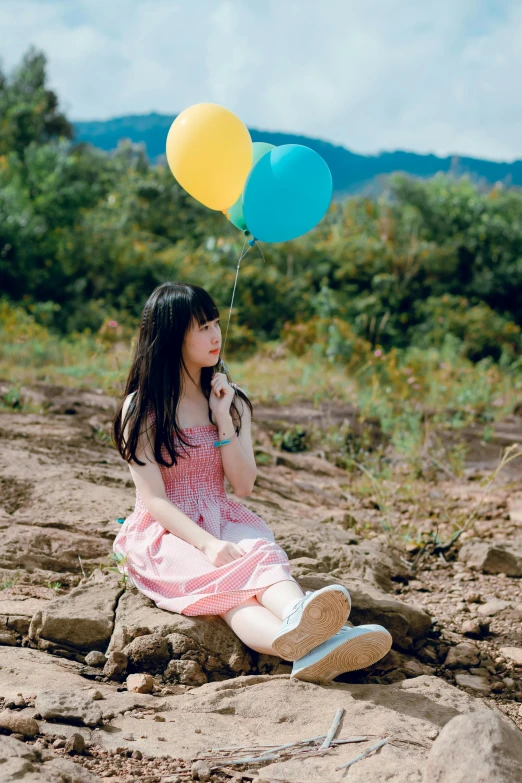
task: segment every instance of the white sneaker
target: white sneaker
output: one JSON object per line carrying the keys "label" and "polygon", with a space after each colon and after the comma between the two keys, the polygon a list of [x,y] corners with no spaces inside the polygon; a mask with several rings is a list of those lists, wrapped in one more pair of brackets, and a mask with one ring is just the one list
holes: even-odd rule
{"label": "white sneaker", "polygon": [[392,638],[390,634],[382,625],[362,625],[354,627],[345,626],[328,640],[313,649],[298,660],[294,661],[291,678],[315,682],[325,683],[333,679],[342,673],[367,667],[379,660],[390,650],[392,643]]}
{"label": "white sneaker", "polygon": [[348,618],[351,608],[350,596],[346,588],[341,585],[330,585],[314,592],[308,591],[305,596],[297,601],[295,608],[283,619],[281,627],[271,644],[276,654],[286,660],[295,661],[328,639],[342,627]]}

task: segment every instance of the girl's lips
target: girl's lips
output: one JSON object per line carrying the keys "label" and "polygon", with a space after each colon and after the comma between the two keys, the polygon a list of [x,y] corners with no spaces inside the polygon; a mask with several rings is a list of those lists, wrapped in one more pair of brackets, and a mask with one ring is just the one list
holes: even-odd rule
{"label": "girl's lips", "polygon": [[218,354],[220,350],[219,348],[211,351],[210,352],[214,354]]}

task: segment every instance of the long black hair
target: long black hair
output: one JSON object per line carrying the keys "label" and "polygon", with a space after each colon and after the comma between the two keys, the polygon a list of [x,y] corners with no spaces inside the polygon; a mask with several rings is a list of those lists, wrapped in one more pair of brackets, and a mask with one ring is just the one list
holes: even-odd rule
{"label": "long black hair", "polygon": [[[188,372],[182,356],[182,346],[186,332],[196,321],[200,326],[219,317],[219,311],[212,297],[202,287],[178,282],[164,282],[153,291],[143,309],[137,342],[123,397],[113,420],[112,435],[114,443],[122,457],[128,462],[133,461],[140,465],[145,465],[135,456],[142,424],[147,435],[151,428],[150,415],[155,429],[154,442],[154,457],[159,464],[169,468],[176,464],[180,454],[175,447],[175,436],[185,446],[193,445],[183,437],[177,421],[178,402],[184,389],[183,368]],[[233,382],[223,362],[215,365],[201,368],[201,388],[208,401],[211,391],[211,381],[216,367],[225,373],[235,392],[230,411],[237,434],[241,429],[241,414],[236,403],[239,397],[247,403],[252,414],[252,405],[246,394]],[[133,392],[125,418],[122,422],[122,412],[126,397]],[[123,435],[128,423],[129,427],[128,440]],[[209,407],[209,424],[215,424],[212,420],[212,412]]]}

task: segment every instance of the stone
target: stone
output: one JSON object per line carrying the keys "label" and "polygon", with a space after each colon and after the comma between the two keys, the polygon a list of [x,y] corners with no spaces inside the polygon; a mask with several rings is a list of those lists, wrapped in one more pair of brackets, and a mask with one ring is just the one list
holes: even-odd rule
{"label": "stone", "polygon": [[[168,634],[167,639],[170,652],[170,657],[174,658],[178,658],[182,655],[190,651],[195,649],[195,643],[188,637],[179,633]],[[217,658],[216,659],[218,669],[223,667],[221,661]]]}
{"label": "stone", "polygon": [[128,671],[133,672],[139,672],[143,671],[157,673],[163,671],[169,661],[170,655],[168,639],[160,634],[156,633],[137,637],[124,648],[123,652],[127,655],[128,661]]}
{"label": "stone", "polygon": [[475,620],[468,620],[463,623],[461,631],[463,635],[473,638],[480,638],[485,636],[489,633],[490,627],[490,619],[477,619]]}
{"label": "stone", "polygon": [[17,645],[17,637],[15,633],[7,629],[2,629],[4,630],[0,630],[0,645],[15,646]]}
{"label": "stone", "polygon": [[490,693],[491,687],[489,681],[486,677],[472,674],[455,674],[455,682],[460,686],[474,691],[484,695]]}
{"label": "stone", "polygon": [[97,667],[103,667],[105,664],[107,659],[104,653],[97,650],[93,650],[87,654],[85,658],[85,662],[88,666]]}
{"label": "stone", "polygon": [[228,625],[219,617],[214,615],[196,616],[183,615],[162,610],[134,588],[129,588],[122,595],[117,606],[114,630],[108,651],[124,650],[135,638],[149,634],[158,634],[164,637],[169,637],[174,634],[187,637],[189,641],[186,652],[203,650],[219,658],[222,662],[223,670],[233,673],[250,672],[253,668],[252,651],[246,647]]}
{"label": "stone", "polygon": [[[89,561],[93,561],[92,566],[107,557],[107,541],[97,536],[90,536],[68,530],[61,530],[55,527],[50,529],[34,524],[24,524],[20,520],[16,524],[6,525],[2,531],[2,546],[0,550],[0,568],[16,570],[22,562],[24,569],[31,572],[37,569],[58,573],[81,573],[78,554],[85,565],[89,565]],[[58,510],[52,509],[51,513],[56,514]]]}
{"label": "stone", "polygon": [[82,754],[85,748],[85,741],[82,735],[76,732],[69,736],[65,743],[64,748],[66,753],[73,754]]}
{"label": "stone", "polygon": [[0,766],[2,783],[15,783],[15,781],[21,781],[29,783],[98,783],[99,778],[81,766],[69,760],[61,758],[56,758],[46,751],[38,749],[37,743],[31,747],[25,743],[17,740],[12,736],[0,736]]}
{"label": "stone", "polygon": [[25,714],[7,709],[0,712],[0,728],[7,730],[13,733],[22,735],[25,737],[35,737],[39,732],[39,725],[35,719]]}
{"label": "stone", "polygon": [[141,693],[152,693],[154,684],[154,681],[151,675],[140,673],[129,674],[126,680],[127,690],[132,692]]}
{"label": "stone", "polygon": [[467,667],[477,665],[479,662],[479,653],[476,646],[467,642],[462,642],[449,649],[444,664],[449,668]]}
{"label": "stone", "polygon": [[435,669],[428,665],[423,664],[415,660],[407,660],[403,666],[403,670],[409,674],[414,676],[427,675],[432,675],[435,673]]}
{"label": "stone", "polygon": [[510,607],[510,603],[506,601],[498,599],[492,599],[481,605],[477,608],[477,613],[485,617],[492,617]]}
{"label": "stone", "polygon": [[185,685],[200,685],[206,683],[208,679],[206,674],[197,662],[190,660],[171,660],[164,673],[164,677],[168,680],[178,681]]}
{"label": "stone", "polygon": [[44,609],[36,613],[31,622],[29,630],[29,638],[34,642],[45,641],[82,651],[96,651],[107,646],[110,640],[114,624],[114,615],[117,602],[123,588],[116,574],[104,574],[100,571],[94,571],[93,576],[72,590],[65,596],[50,601]]}
{"label": "stone", "polygon": [[522,666],[522,648],[518,647],[507,646],[500,648],[500,652],[506,659],[510,661],[517,666]]}
{"label": "stone", "polygon": [[470,567],[491,574],[505,574],[511,577],[522,577],[522,539],[517,539],[509,542],[497,541],[486,542],[478,540],[471,540],[462,546],[459,553],[459,559],[464,562]]}
{"label": "stone", "polygon": [[434,743],[430,752],[424,775],[424,783],[468,783],[472,779],[474,783],[519,783],[522,766],[522,733],[508,724],[505,720],[492,711],[482,711],[464,715],[457,715],[445,725]]}
{"label": "stone", "polygon": [[94,727],[102,724],[102,713],[100,707],[88,696],[75,692],[43,691],[36,697],[35,708],[44,719],[57,720],[65,723],[82,724],[90,727]]}
{"label": "stone", "polygon": [[103,700],[104,698],[103,694],[97,689],[93,688],[87,691],[87,693],[88,697],[94,700],[94,701]]}
{"label": "stone", "polygon": [[209,781],[211,776],[211,770],[209,765],[206,761],[200,760],[194,762],[191,766],[191,774],[193,779],[203,781]]}
{"label": "stone", "polygon": [[127,669],[128,661],[127,657],[123,652],[115,651],[109,652],[109,654],[103,670],[103,674],[110,679],[120,680],[120,681],[124,679]]}

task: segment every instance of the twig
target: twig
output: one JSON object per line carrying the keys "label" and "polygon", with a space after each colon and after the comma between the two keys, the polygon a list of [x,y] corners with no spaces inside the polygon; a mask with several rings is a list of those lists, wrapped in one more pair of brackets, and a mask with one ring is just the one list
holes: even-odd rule
{"label": "twig", "polygon": [[[264,755],[256,757],[251,757],[240,759],[226,759],[226,763],[229,765],[242,764],[249,763],[253,763],[261,761],[266,761],[279,759],[279,754],[272,754],[270,755]],[[211,769],[217,769],[221,767],[219,763],[210,765]]]}
{"label": "twig", "polygon": [[[267,744],[255,745],[225,746],[220,748],[213,748],[209,749],[209,752],[215,752],[229,750],[243,750],[250,749],[273,748],[274,746],[269,743],[265,743]],[[315,737],[302,740],[297,740],[290,744],[292,745],[305,744],[315,741],[324,740],[326,735],[320,735]],[[193,760],[204,758],[199,756]]]}
{"label": "twig", "polygon": [[338,709],[331,726],[326,736],[324,741],[321,746],[321,749],[325,749],[329,747],[337,731],[340,722],[346,708],[342,707]]}
{"label": "twig", "polygon": [[380,741],[369,748],[358,756],[353,759],[347,763],[336,768],[335,767],[336,771],[347,768],[359,761],[365,758],[370,754],[375,751],[379,749],[389,742],[392,738],[391,734],[390,736]]}
{"label": "twig", "polygon": [[83,576],[85,578],[86,576],[83,565],[80,555],[78,553],[78,558],[80,565]]}

